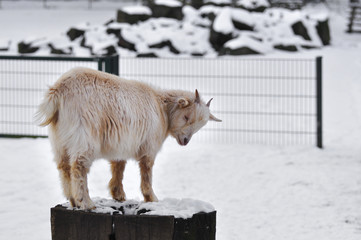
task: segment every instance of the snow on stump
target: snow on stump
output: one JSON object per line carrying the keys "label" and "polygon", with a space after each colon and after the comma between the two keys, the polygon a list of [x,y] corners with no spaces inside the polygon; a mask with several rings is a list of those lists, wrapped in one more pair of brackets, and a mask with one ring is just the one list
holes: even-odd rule
{"label": "snow on stump", "polygon": [[8,51],[10,48],[11,42],[10,40],[6,41],[7,40],[1,40],[0,38],[0,51]]}
{"label": "snow on stump", "polygon": [[216,51],[218,51],[222,48],[224,44],[233,38],[234,25],[233,25],[231,17],[231,11],[229,7],[225,7],[215,19],[211,27],[209,40],[211,44]]}
{"label": "snow on stump", "polygon": [[69,203],[67,203],[51,208],[51,223],[52,239],[57,240],[70,239],[75,240],[79,239],[110,240],[134,240],[138,239],[161,240],[185,240],[189,239],[210,240],[214,240],[216,231],[216,212],[210,204],[201,201],[189,199],[165,199],[159,202],[147,203],[131,200],[124,202],[119,202],[112,200],[97,198],[93,200],[97,208],[91,211],[84,211],[71,208]]}
{"label": "snow on stump", "polygon": [[248,36],[241,36],[243,35],[239,36],[239,37],[229,41],[220,49],[219,54],[220,56],[227,55],[234,55],[232,56],[242,55],[261,54],[265,51],[267,51],[264,46],[262,42],[258,40]]}
{"label": "snow on stump", "polygon": [[125,23],[134,24],[148,20],[151,16],[152,13],[149,7],[143,6],[127,6],[117,11],[117,22],[120,23]]}

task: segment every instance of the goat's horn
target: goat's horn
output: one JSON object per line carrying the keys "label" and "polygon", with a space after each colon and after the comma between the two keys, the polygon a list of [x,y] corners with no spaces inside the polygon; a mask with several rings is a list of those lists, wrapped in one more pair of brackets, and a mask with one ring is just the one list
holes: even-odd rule
{"label": "goat's horn", "polygon": [[206,106],[209,107],[210,107],[210,104],[213,99],[212,97],[207,103]]}
{"label": "goat's horn", "polygon": [[200,97],[198,92],[196,88],[195,93],[195,97],[196,95],[195,101],[196,103],[200,103]]}
{"label": "goat's horn", "polygon": [[221,122],[223,121],[217,118],[213,115],[210,113],[210,120],[212,121]]}

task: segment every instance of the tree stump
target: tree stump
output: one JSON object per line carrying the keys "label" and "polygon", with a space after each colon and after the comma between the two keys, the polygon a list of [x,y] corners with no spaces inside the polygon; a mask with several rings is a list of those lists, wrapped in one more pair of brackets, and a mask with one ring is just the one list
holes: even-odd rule
{"label": "tree stump", "polygon": [[51,208],[51,222],[52,240],[81,240],[85,239],[90,240],[141,240],[145,239],[150,240],[215,240],[216,226],[216,211],[206,213],[202,212],[194,214],[192,217],[184,219],[172,216],[152,215],[143,214],[151,210],[138,208],[140,206],[132,206],[135,210],[130,216],[128,209],[124,215],[123,209],[109,213],[105,213],[89,211],[84,211],[65,207],[59,204],[55,207]]}
{"label": "tree stump", "polygon": [[104,214],[88,212],[83,211],[69,210],[59,205],[51,209],[51,223],[52,239],[55,240],[70,239],[74,240],[79,239],[91,239],[98,240],[109,239],[112,233],[112,223],[113,219],[111,214]]}

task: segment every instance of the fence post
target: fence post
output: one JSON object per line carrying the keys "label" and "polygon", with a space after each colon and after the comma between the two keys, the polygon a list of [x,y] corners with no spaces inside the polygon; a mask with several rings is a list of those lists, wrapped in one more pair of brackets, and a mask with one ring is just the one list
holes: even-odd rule
{"label": "fence post", "polygon": [[112,65],[113,69],[112,70],[112,74],[119,76],[119,57],[118,55],[114,55],[113,57],[112,55]]}
{"label": "fence post", "polygon": [[103,58],[99,58],[98,60],[97,58],[98,66],[98,70],[100,71],[104,71],[103,67],[104,68],[103,66],[104,60]]}
{"label": "fence post", "polygon": [[323,133],[322,116],[322,57],[316,57],[316,112],[317,116],[316,120],[317,132],[317,147],[319,148],[323,148],[323,139],[322,137]]}
{"label": "fence post", "polygon": [[355,18],[356,12],[356,7],[352,7],[351,9],[351,13],[350,14],[348,28],[347,33],[352,33],[353,31],[353,23]]}
{"label": "fence post", "polygon": [[104,71],[108,73],[114,74],[115,75],[119,75],[119,57],[118,55],[113,55],[115,56],[106,57],[105,60],[105,67]]}
{"label": "fence post", "polygon": [[119,56],[117,55],[115,56],[114,57],[115,71],[114,75],[115,73],[118,77],[119,75]]}

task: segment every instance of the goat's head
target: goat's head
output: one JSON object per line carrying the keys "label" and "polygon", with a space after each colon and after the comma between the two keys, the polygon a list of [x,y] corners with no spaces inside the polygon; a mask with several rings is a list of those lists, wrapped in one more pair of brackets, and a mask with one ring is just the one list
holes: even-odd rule
{"label": "goat's head", "polygon": [[209,109],[210,103],[212,99],[211,98],[207,104],[202,101],[197,90],[195,90],[195,94],[191,97],[180,97],[176,100],[177,102],[174,110],[171,116],[170,123],[170,134],[176,139],[179,144],[183,146],[187,145],[190,140],[194,134],[204,126],[209,120],[214,121],[220,122],[222,121],[211,114]]}

